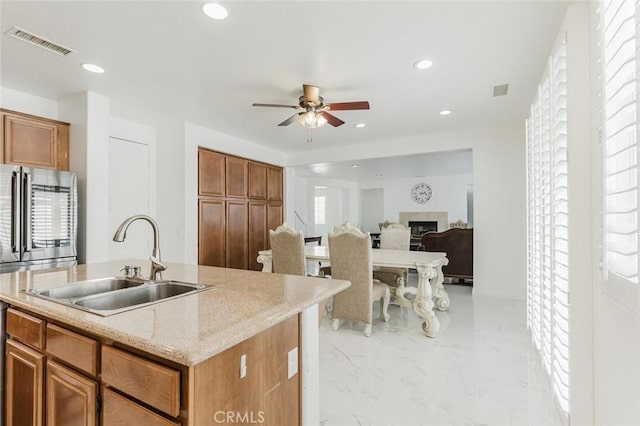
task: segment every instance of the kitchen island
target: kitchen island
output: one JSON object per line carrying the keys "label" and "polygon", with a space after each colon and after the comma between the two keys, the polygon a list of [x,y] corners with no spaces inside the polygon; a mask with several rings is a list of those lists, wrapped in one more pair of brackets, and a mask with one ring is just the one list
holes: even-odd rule
{"label": "kitchen island", "polygon": [[[24,404],[12,405],[12,398],[32,393],[34,398],[30,414],[34,424],[43,424],[46,419],[64,418],[65,411],[55,405],[75,392],[78,402],[96,400],[96,410],[84,408],[85,415],[101,424],[130,424],[135,419],[149,424],[194,426],[230,423],[297,424],[318,424],[318,356],[317,303],[347,288],[350,282],[170,263],[162,278],[214,286],[208,290],[105,317],[25,294],[24,290],[52,288],[76,282],[119,275],[123,261],[0,275],[0,299],[10,306],[7,314],[6,387],[7,415]],[[20,379],[31,387],[18,389],[11,371],[28,371],[32,380]],[[146,261],[126,262],[145,265]]]}

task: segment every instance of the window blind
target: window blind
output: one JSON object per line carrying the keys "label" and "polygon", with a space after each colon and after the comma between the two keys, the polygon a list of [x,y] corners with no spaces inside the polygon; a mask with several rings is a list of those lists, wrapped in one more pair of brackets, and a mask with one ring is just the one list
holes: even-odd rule
{"label": "window blind", "polygon": [[569,278],[568,174],[567,89],[566,38],[553,52],[548,62],[527,120],[527,257],[527,321],[534,345],[540,352],[544,367],[551,376],[554,392],[559,406],[565,413],[569,414]]}
{"label": "window blind", "polygon": [[639,242],[638,169],[638,136],[637,115],[638,111],[637,90],[638,66],[638,2],[631,0],[605,0],[599,10],[600,58],[602,69],[602,115],[601,134],[604,150],[604,220],[604,269],[605,279],[624,281],[638,285],[639,258],[638,253]]}

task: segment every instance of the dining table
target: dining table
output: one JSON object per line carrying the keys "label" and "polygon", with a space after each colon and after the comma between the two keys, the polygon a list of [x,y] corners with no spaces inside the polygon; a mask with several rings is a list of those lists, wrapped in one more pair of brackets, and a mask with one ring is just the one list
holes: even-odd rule
{"label": "dining table", "polygon": [[[450,299],[443,285],[444,278],[442,269],[449,261],[445,252],[435,252],[383,249],[372,249],[372,267],[389,267],[415,269],[418,275],[418,287],[406,286],[404,282],[399,283],[395,290],[395,300],[400,306],[413,309],[415,313],[423,319],[422,328],[427,337],[436,337],[440,328],[440,323],[434,312],[434,308],[440,311],[446,311],[450,304]],[[328,246],[314,246],[304,246],[306,261],[330,262],[330,255]],[[258,252],[257,262],[263,265],[262,272],[272,272],[272,257],[271,250],[263,250]]]}

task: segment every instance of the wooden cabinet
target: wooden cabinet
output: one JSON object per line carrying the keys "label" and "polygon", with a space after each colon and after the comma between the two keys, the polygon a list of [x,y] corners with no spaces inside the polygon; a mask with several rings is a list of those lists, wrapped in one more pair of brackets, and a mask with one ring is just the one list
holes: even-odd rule
{"label": "wooden cabinet", "polygon": [[[195,426],[207,426],[227,423],[226,412],[245,416],[243,421],[236,420],[228,423],[279,425],[300,425],[300,377],[297,373],[288,378],[288,353],[299,346],[299,317],[295,316],[195,366],[193,376],[195,380],[195,400],[193,416]],[[242,378],[239,374],[242,356],[246,357],[246,375]]]}
{"label": "wooden cabinet", "polygon": [[[68,329],[62,324],[53,324],[48,318],[42,319],[46,332],[44,353],[31,348],[10,335],[6,343],[6,368],[5,372],[6,412],[5,425],[10,426],[117,426],[141,425],[150,426],[209,426],[217,424],[239,424],[300,425],[300,376],[298,372],[288,374],[288,357],[299,348],[300,318],[296,315],[200,363],[187,367],[131,349],[111,346],[119,344],[108,340],[87,336]],[[240,376],[242,357],[246,360],[246,372]],[[96,366],[96,373],[85,374],[83,370],[92,370]]]}
{"label": "wooden cabinet", "polygon": [[283,201],[283,172],[282,168],[276,167],[268,167],[267,174],[267,185],[268,183],[267,199],[271,201]]}
{"label": "wooden cabinet", "polygon": [[226,227],[225,219],[226,213],[225,201],[222,199],[201,199],[199,202],[199,235],[198,240],[199,244],[198,257],[198,263],[202,265],[225,267],[226,265],[225,247],[226,237],[225,233]]}
{"label": "wooden cabinet", "polygon": [[46,353],[51,356],[60,360],[92,376],[98,375],[98,362],[99,344],[96,340],[84,336],[53,324],[46,324]]}
{"label": "wooden cabinet", "polygon": [[207,150],[198,150],[198,191],[199,195],[212,196],[219,196],[221,197],[225,195],[225,155]]}
{"label": "wooden cabinet", "polygon": [[265,201],[249,201],[248,228],[248,234],[249,238],[248,245],[249,253],[256,253],[256,256],[249,257],[249,269],[260,271],[263,265],[257,262],[257,252],[269,246],[268,245],[267,212],[267,205]]}
{"label": "wooden cabinet", "polygon": [[181,423],[167,419],[143,407],[107,388],[104,386],[102,391],[103,397],[103,426],[128,426],[133,425],[156,426],[179,426]]}
{"label": "wooden cabinet", "polygon": [[44,355],[11,339],[6,341],[5,393],[6,426],[13,426],[39,426],[43,425],[43,405]]}
{"label": "wooden cabinet", "polygon": [[267,226],[268,230],[274,230],[283,223],[283,208],[281,202],[275,202],[269,201],[267,205]]}
{"label": "wooden cabinet", "polygon": [[2,126],[2,153],[0,157],[1,163],[20,165],[24,166],[60,170],[69,170],[69,150],[68,146],[69,130],[69,123],[66,123],[7,110],[0,109]]}
{"label": "wooden cabinet", "polygon": [[249,162],[248,166],[249,168],[249,198],[254,199],[260,199],[264,200],[267,196],[267,166],[261,163]]}
{"label": "wooden cabinet", "polygon": [[98,418],[98,383],[61,365],[54,361],[47,360],[46,385],[46,425],[83,426],[96,426]]}
{"label": "wooden cabinet", "polygon": [[180,373],[176,370],[122,350],[108,346],[102,346],[102,380],[105,386],[112,387],[169,415],[175,417],[180,414]]}
{"label": "wooden cabinet", "polygon": [[248,162],[247,160],[235,157],[227,156],[225,159],[225,169],[226,167],[225,177],[226,197],[234,197],[247,198],[247,183],[248,185],[247,166]]}
{"label": "wooden cabinet", "polygon": [[282,184],[282,168],[258,162],[219,153],[201,148],[198,154],[199,221],[198,242],[198,263],[203,265],[260,270],[261,266],[256,260],[259,251],[269,248],[268,230],[273,229],[282,224],[283,217]]}
{"label": "wooden cabinet", "polygon": [[28,345],[39,350],[44,350],[44,336],[45,324],[43,320],[24,313],[20,311],[11,308],[7,310],[6,325],[7,334],[23,343]]}
{"label": "wooden cabinet", "polygon": [[236,201],[227,201],[226,204],[226,267],[241,269],[247,269],[248,263],[248,240],[247,217],[247,202],[242,200]]}

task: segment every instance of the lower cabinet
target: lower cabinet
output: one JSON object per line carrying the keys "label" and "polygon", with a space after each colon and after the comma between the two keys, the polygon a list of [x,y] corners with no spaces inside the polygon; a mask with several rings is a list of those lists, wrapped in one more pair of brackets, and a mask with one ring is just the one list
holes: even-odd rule
{"label": "lower cabinet", "polygon": [[289,364],[299,348],[299,316],[294,316],[198,364],[188,367],[128,348],[116,347],[97,337],[86,336],[43,318],[10,307],[6,316],[11,319],[5,351],[5,423],[9,426],[210,426],[217,424],[260,424],[295,426],[300,424],[300,376],[297,370],[300,360],[296,357],[294,371],[289,371]]}
{"label": "lower cabinet", "polygon": [[43,395],[44,355],[18,342],[7,340],[6,345],[5,389],[6,395],[6,426],[19,426],[28,425],[43,426]]}
{"label": "lower cabinet", "polygon": [[98,399],[98,383],[75,372],[53,361],[48,360],[46,371],[46,425],[51,426],[55,425],[66,426],[93,426],[97,425]]}
{"label": "lower cabinet", "polygon": [[103,386],[102,394],[103,396],[103,425],[117,426],[143,425],[148,426],[177,426],[181,423],[169,420],[133,402],[127,398]]}

